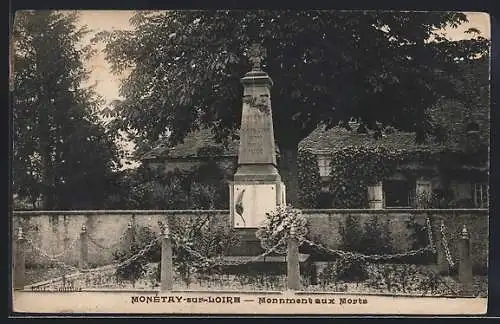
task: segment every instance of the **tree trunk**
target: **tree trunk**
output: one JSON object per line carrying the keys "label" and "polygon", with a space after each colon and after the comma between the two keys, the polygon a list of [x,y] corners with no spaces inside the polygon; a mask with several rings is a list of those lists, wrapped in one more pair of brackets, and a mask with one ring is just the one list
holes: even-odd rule
{"label": "tree trunk", "polygon": [[297,207],[298,199],[297,199],[299,187],[298,184],[297,161],[298,149],[298,143],[293,145],[282,145],[280,148],[280,153],[279,166],[280,174],[286,187],[286,199],[287,204],[293,205]]}

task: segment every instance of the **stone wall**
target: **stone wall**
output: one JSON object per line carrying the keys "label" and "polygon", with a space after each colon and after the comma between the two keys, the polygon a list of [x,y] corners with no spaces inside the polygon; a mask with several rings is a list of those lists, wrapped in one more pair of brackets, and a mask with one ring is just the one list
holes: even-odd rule
{"label": "stone wall", "polygon": [[[111,247],[117,244],[123,236],[130,221],[139,225],[148,226],[156,233],[161,232],[157,221],[168,222],[173,226],[181,224],[185,220],[195,217],[207,217],[212,224],[229,224],[229,210],[203,211],[182,210],[176,211],[164,211],[15,211],[13,219],[13,229],[16,230],[21,226],[27,238],[31,240],[35,246],[51,255],[56,255],[68,250],[60,259],[75,266],[78,262],[79,249],[78,240],[82,225],[86,226],[89,237],[102,247]],[[486,268],[488,260],[488,210],[480,209],[446,209],[432,210],[417,209],[351,210],[325,209],[321,210],[303,210],[304,214],[308,216],[311,239],[334,249],[339,247],[342,239],[338,228],[349,214],[355,216],[363,223],[375,214],[382,223],[389,219],[392,243],[401,253],[411,248],[410,232],[405,224],[413,214],[417,221],[424,224],[428,213],[431,220],[434,234],[439,238],[441,219],[446,226],[447,238],[453,256],[458,257],[457,246],[462,225],[467,225],[471,238],[472,257],[475,269]],[[89,263],[96,265],[103,265],[111,262],[114,249],[97,248],[95,244],[89,244]],[[47,258],[40,257],[40,253],[31,248],[27,248],[27,264],[47,264]]]}
{"label": "stone wall", "polygon": [[41,257],[36,248],[41,249],[51,256],[58,255],[67,250],[59,259],[66,263],[73,265],[78,264],[79,254],[79,235],[84,224],[90,241],[88,245],[88,260],[91,265],[107,265],[113,260],[113,252],[117,250],[120,244],[124,239],[129,222],[142,226],[146,226],[159,235],[160,229],[158,222],[168,222],[172,226],[182,226],[183,221],[196,217],[207,217],[212,224],[229,224],[229,211],[186,211],[180,210],[158,211],[124,211],[115,210],[111,211],[38,211],[34,212],[28,211],[22,211],[14,212],[13,228],[14,232],[21,226],[26,238],[32,241],[35,248],[27,247],[26,264],[47,264],[49,260],[45,257]]}
{"label": "stone wall", "polygon": [[342,239],[339,230],[340,225],[345,222],[345,218],[349,215],[357,217],[362,224],[376,214],[380,222],[385,222],[388,218],[393,247],[399,252],[410,251],[412,242],[410,238],[412,233],[407,227],[407,223],[412,215],[418,223],[425,224],[427,215],[429,215],[435,240],[441,240],[441,221],[444,222],[446,236],[452,256],[456,259],[458,255],[458,244],[462,227],[466,226],[470,235],[473,266],[478,271],[487,269],[488,259],[488,245],[489,229],[488,210],[484,209],[408,209],[356,210],[322,209],[324,210],[306,210],[302,211],[308,216],[312,241],[320,242],[331,248],[339,248]]}

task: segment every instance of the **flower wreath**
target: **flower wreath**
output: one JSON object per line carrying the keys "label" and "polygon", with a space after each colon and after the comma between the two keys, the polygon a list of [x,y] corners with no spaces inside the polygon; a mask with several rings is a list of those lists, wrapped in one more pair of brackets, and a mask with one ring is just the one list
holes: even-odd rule
{"label": "flower wreath", "polygon": [[291,234],[291,229],[293,228],[293,236],[298,240],[299,245],[304,241],[308,231],[307,228],[307,218],[302,214],[301,210],[288,206],[280,206],[275,210],[266,214],[266,218],[255,234],[260,241],[262,248],[267,251],[270,249],[274,248],[274,251],[280,254],[286,254],[287,241],[286,240]]}

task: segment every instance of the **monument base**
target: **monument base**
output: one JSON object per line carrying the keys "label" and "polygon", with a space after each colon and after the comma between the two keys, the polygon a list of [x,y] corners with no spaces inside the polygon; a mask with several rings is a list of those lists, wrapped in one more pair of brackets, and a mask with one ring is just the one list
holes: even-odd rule
{"label": "monument base", "polygon": [[260,240],[256,236],[257,228],[235,228],[236,232],[238,236],[239,242],[231,247],[228,252],[228,256],[256,256],[264,253],[264,249],[261,247]]}

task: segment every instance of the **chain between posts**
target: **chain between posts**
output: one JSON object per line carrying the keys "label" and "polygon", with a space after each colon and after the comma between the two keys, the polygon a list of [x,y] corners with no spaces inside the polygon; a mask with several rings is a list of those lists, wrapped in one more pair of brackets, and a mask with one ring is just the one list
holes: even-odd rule
{"label": "chain between posts", "polygon": [[446,237],[446,228],[444,222],[445,221],[441,221],[441,225],[440,228],[443,244],[445,255],[449,264],[450,267],[454,267],[456,265],[455,264],[452,258],[450,250],[448,245],[448,241]]}
{"label": "chain between posts", "polygon": [[[225,265],[243,265],[255,262],[263,258],[276,251],[284,242],[288,237],[284,235],[274,246],[263,253],[248,260],[242,261],[228,261],[223,259],[223,257],[215,257],[209,258],[185,244],[181,243],[182,240],[174,233],[170,232],[169,228],[165,228],[160,235],[153,239],[143,248],[138,253],[119,263],[82,271],[75,267],[58,260],[56,256],[52,256],[41,249],[36,247],[31,239],[26,239],[27,243],[43,256],[60,265],[84,276],[98,272],[116,269],[127,265],[145,255],[159,241],[165,237],[172,238],[177,244],[177,246],[182,247],[185,251],[213,267]],[[430,219],[426,219],[430,244],[426,247],[402,253],[382,255],[366,255],[359,253],[332,249],[306,239],[302,240],[310,245],[333,254],[343,257],[351,258],[357,260],[379,261],[384,260],[390,260],[419,255],[429,251],[435,252],[434,242],[432,238]],[[445,230],[444,221],[441,224],[441,232],[446,255],[450,265],[454,265],[448,246]],[[289,236],[293,237],[295,232],[293,228]],[[57,256],[65,255],[63,253]]]}
{"label": "chain between posts", "polygon": [[407,257],[413,256],[420,255],[428,251],[433,252],[433,249],[429,246],[422,248],[402,253],[381,255],[373,254],[375,255],[367,255],[360,253],[348,251],[337,250],[329,248],[306,239],[307,240],[303,240],[311,246],[313,246],[327,252],[346,258],[350,258],[356,260],[360,260],[379,261],[383,260],[385,261]]}
{"label": "chain between posts", "polygon": [[[58,259],[59,256],[52,256],[47,253],[43,250],[37,247],[36,246],[31,239],[26,239],[26,242],[41,255],[46,258],[55,263],[65,268],[69,269],[73,271],[78,272],[79,270],[78,268],[68,264]],[[64,253],[60,255],[64,255]]]}
{"label": "chain between posts", "polygon": [[432,249],[434,253],[436,252],[436,248],[435,246],[433,237],[432,232],[432,226],[431,224],[429,215],[426,216],[426,221],[427,231],[429,243],[430,248]]}
{"label": "chain between posts", "polygon": [[108,246],[106,246],[97,242],[98,241],[94,238],[87,232],[86,234],[90,242],[96,246],[97,247],[104,250],[110,250],[116,248],[121,244],[122,244],[125,237],[125,234],[123,234],[119,237],[118,242],[116,242]]}
{"label": "chain between posts", "polygon": [[217,266],[230,265],[243,265],[255,262],[265,257],[274,252],[282,245],[285,240],[285,237],[279,240],[277,244],[272,247],[261,254],[254,257],[248,260],[242,261],[237,261],[229,262],[220,257],[208,258],[204,256],[199,252],[186,245],[179,242],[179,238],[174,234],[170,234],[179,247],[182,247],[187,252],[197,258],[202,260],[202,261],[212,265],[213,267]]}
{"label": "chain between posts", "polygon": [[35,243],[30,239],[29,238],[25,238],[26,242],[31,246],[38,252],[44,256],[45,257],[47,257],[51,259],[56,259],[60,258],[65,255],[75,247],[79,241],[79,238],[73,240],[71,244],[60,253],[55,255],[52,255],[42,249],[43,248],[36,247]]}

